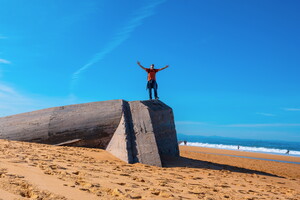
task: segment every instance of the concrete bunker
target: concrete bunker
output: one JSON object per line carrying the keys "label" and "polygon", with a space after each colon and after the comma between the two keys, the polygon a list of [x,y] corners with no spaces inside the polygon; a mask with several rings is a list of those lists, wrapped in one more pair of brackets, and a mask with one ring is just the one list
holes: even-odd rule
{"label": "concrete bunker", "polygon": [[179,156],[179,151],[178,146],[173,112],[171,108],[159,100],[139,101],[112,100],[110,101],[104,101],[56,107],[25,113],[0,118],[0,139],[4,139],[58,145],[88,147],[105,149],[122,160],[128,163],[134,163],[138,162],[151,165],[162,166],[161,160],[161,156],[165,155],[172,156]]}

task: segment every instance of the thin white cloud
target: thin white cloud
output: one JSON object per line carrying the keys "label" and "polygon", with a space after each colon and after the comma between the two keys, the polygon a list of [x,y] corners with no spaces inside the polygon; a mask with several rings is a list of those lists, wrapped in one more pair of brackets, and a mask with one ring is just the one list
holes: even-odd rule
{"label": "thin white cloud", "polygon": [[208,123],[196,121],[176,121],[175,123],[178,125],[205,125]]}
{"label": "thin white cloud", "polygon": [[300,111],[300,108],[283,108],[283,110],[288,111]]}
{"label": "thin white cloud", "polygon": [[269,117],[273,117],[277,115],[275,115],[270,113],[263,113],[259,112],[255,114],[265,116]]}
{"label": "thin white cloud", "polygon": [[10,95],[17,96],[17,93],[13,88],[3,84],[0,84],[0,96],[1,94],[6,95]]}
{"label": "thin white cloud", "polygon": [[2,35],[0,35],[0,39],[6,39],[8,38]]}
{"label": "thin white cloud", "polygon": [[159,5],[166,1],[167,0],[154,0],[156,1],[151,1],[146,5],[142,7],[134,14],[132,19],[128,21],[128,22],[120,31],[116,33],[114,37],[104,48],[94,55],[92,59],[87,62],[87,63],[72,74],[71,83],[71,90],[73,89],[81,75],[81,74],[94,64],[102,60],[105,56],[111,52],[129,38],[131,33],[139,26],[142,25],[144,19],[154,14],[154,8]]}
{"label": "thin white cloud", "polygon": [[237,124],[223,125],[223,127],[243,127],[247,128],[264,127],[293,127],[300,126],[300,123],[273,123],[269,124]]}
{"label": "thin white cloud", "polygon": [[9,84],[1,83],[0,81],[0,117],[17,114],[19,113],[28,112],[35,110],[52,107],[73,104],[78,103],[81,101],[79,99],[75,99],[71,96],[59,98],[54,98],[44,97],[36,95],[30,94],[25,94],[17,90],[13,87],[8,85]]}
{"label": "thin white cloud", "polygon": [[1,63],[4,64],[11,64],[11,62],[7,60],[3,59],[0,58],[0,65]]}
{"label": "thin white cloud", "polygon": [[27,97],[23,95],[18,92],[13,88],[5,84],[1,83],[0,84],[0,117],[3,116],[13,114],[17,114],[15,113],[26,111],[28,107],[34,107],[34,104],[37,102],[34,102],[34,100]]}

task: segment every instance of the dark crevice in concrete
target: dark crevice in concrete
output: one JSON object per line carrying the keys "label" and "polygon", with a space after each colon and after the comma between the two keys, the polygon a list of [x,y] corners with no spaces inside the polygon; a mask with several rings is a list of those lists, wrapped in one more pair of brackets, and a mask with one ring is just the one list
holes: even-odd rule
{"label": "dark crevice in concrete", "polygon": [[126,127],[126,139],[128,151],[128,157],[129,163],[135,163],[139,162],[139,160],[137,156],[138,152],[137,148],[136,137],[134,132],[133,123],[131,112],[130,105],[127,101],[124,101],[123,110],[125,119]]}

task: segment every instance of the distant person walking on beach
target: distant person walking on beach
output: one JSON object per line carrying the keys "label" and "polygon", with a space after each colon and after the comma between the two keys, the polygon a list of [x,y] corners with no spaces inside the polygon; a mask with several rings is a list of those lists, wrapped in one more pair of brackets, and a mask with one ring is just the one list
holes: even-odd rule
{"label": "distant person walking on beach", "polygon": [[152,88],[154,91],[154,95],[155,99],[159,99],[157,92],[158,86],[157,82],[156,81],[156,74],[157,72],[167,68],[168,67],[170,66],[166,65],[165,67],[159,69],[155,69],[154,66],[154,64],[151,64],[150,68],[146,68],[141,65],[139,61],[138,60],[137,64],[148,73],[148,77],[147,88],[149,91],[149,98],[151,101],[152,97]]}

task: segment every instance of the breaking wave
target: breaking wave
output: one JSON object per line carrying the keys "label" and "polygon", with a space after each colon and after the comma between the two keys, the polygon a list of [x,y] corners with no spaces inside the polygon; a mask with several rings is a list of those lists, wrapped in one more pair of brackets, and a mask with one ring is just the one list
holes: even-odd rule
{"label": "breaking wave", "polygon": [[[240,145],[238,150],[238,145],[233,145],[215,144],[205,143],[191,142],[187,142],[187,145],[190,146],[204,147],[211,148],[225,149],[232,150],[236,150],[253,152],[268,153],[272,154],[287,155],[286,152],[287,154],[288,149],[279,149],[273,148],[257,147],[241,146]],[[296,151],[290,150],[288,155],[293,156],[300,156],[300,151]],[[183,145],[182,143],[181,145]]]}

